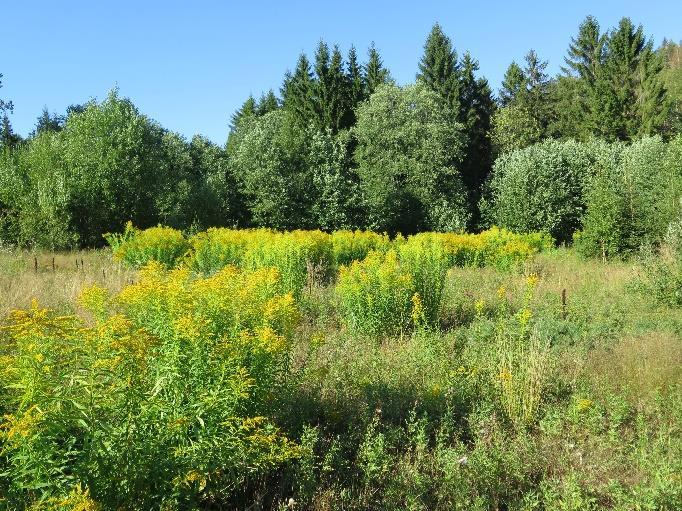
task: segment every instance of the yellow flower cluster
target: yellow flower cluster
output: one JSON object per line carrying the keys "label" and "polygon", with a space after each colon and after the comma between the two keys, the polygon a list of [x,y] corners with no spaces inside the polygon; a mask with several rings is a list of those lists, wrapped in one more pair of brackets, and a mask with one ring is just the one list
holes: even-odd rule
{"label": "yellow flower cluster", "polygon": [[132,223],[128,222],[124,233],[120,235],[112,234],[104,234],[105,238],[112,248],[114,258],[121,261],[130,267],[138,268],[153,260],[160,262],[167,268],[174,267],[189,250],[190,245],[181,232],[170,227],[158,226],[143,230],[139,230],[133,227]]}
{"label": "yellow flower cluster", "polygon": [[[105,289],[94,286],[83,289],[78,301],[82,308],[95,314],[97,322],[75,316],[59,316],[35,303],[30,309],[14,311],[0,330],[3,346],[0,373],[4,388],[12,390],[3,395],[4,416],[0,420],[0,443],[4,454],[19,460],[28,452],[25,465],[17,464],[16,471],[33,470],[41,478],[54,456],[94,459],[120,456],[116,449],[127,449],[128,431],[135,431],[135,450],[142,457],[173,452],[173,459],[157,460],[169,473],[163,480],[199,484],[221,474],[207,472],[205,460],[217,456],[246,470],[245,462],[268,467],[296,456],[298,451],[266,418],[241,416],[262,410],[286,364],[292,335],[300,317],[294,295],[282,291],[282,278],[277,268],[265,267],[250,271],[228,265],[210,277],[201,278],[185,267],[167,270],[162,263],[154,260],[142,268],[136,281],[111,298]],[[71,493],[53,493],[60,496],[45,509],[76,509],[87,511],[98,509],[87,490],[76,486]],[[97,452],[100,438],[107,438],[111,446]],[[75,482],[84,474],[74,473]],[[75,437],[77,442],[64,442]]]}
{"label": "yellow flower cluster", "polygon": [[352,330],[371,335],[380,335],[401,332],[407,328],[414,310],[413,299],[416,292],[412,275],[404,271],[399,262],[397,253],[392,249],[385,253],[371,251],[365,259],[340,268],[336,291],[341,306],[344,323]]}

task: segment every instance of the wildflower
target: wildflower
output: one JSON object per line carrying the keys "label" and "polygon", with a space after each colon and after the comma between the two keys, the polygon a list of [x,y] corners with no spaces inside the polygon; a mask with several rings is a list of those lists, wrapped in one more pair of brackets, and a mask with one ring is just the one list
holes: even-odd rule
{"label": "wildflower", "polygon": [[577,400],[576,404],[576,408],[578,412],[582,412],[592,407],[593,405],[593,401],[589,399],[583,398],[581,398]]}
{"label": "wildflower", "polygon": [[531,273],[531,274],[527,276],[526,281],[527,285],[532,288],[536,286],[539,279],[538,275],[535,273]]}
{"label": "wildflower", "polygon": [[520,325],[524,327],[528,324],[532,316],[532,312],[531,310],[527,308],[522,308],[517,315],[518,320]]}
{"label": "wildflower", "polygon": [[500,286],[497,291],[497,294],[499,299],[503,299],[506,295],[506,289],[504,286]]}
{"label": "wildflower", "polygon": [[482,317],[485,306],[485,301],[481,299],[477,300],[474,305],[477,317]]}

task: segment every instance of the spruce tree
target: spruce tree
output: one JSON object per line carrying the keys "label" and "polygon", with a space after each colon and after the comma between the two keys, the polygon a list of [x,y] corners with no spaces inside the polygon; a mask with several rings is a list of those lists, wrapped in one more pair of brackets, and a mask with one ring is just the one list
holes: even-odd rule
{"label": "spruce tree", "polygon": [[357,54],[354,46],[351,46],[348,56],[346,75],[346,109],[342,127],[349,128],[356,124],[355,109],[359,103],[365,99],[364,82],[363,70],[358,61]]}
{"label": "spruce tree", "polygon": [[390,73],[383,65],[383,63],[379,53],[373,42],[368,51],[368,61],[365,65],[364,82],[365,82],[364,91],[365,89],[364,95],[367,97],[374,93],[380,85],[389,83],[391,82]]}
{"label": "spruce tree", "polygon": [[282,88],[283,105],[292,115],[296,123],[301,127],[306,128],[315,117],[314,89],[315,85],[310,63],[306,55],[304,53],[299,56],[296,68],[293,74],[287,73]]}
{"label": "spruce tree", "polygon": [[256,115],[256,102],[252,95],[249,95],[248,99],[244,102],[240,108],[233,114],[231,118],[230,131],[233,132],[237,129],[240,123],[245,119],[252,116]]}
{"label": "spruce tree", "polygon": [[21,141],[21,137],[14,133],[8,115],[4,114],[0,123],[0,149],[5,148],[11,149],[18,145]]}
{"label": "spruce tree", "polygon": [[591,124],[596,134],[610,140],[630,140],[638,135],[656,133],[665,121],[668,106],[665,101],[665,90],[661,80],[662,62],[659,56],[654,52],[652,40],[647,40],[641,25],[636,28],[628,18],[623,18],[616,29],[612,30],[606,39],[604,61],[595,80],[594,91],[590,98]]}
{"label": "spruce tree", "polygon": [[[13,105],[11,101],[8,101],[0,99],[0,114],[4,114],[8,112],[12,112],[13,110]],[[3,75],[4,74],[0,73],[0,90],[2,87],[2,79]]]}
{"label": "spruce tree", "polygon": [[[468,137],[462,169],[462,177],[469,191],[472,205],[477,204],[481,193],[481,188],[492,167],[492,151],[490,138],[491,118],[495,109],[495,105],[489,85],[485,78],[477,78],[476,73],[479,68],[478,62],[467,51],[462,59],[460,65],[460,111],[459,120],[464,126]],[[475,213],[474,223],[477,219]]]}
{"label": "spruce tree", "polygon": [[262,94],[255,107],[255,115],[261,116],[266,114],[279,108],[279,101],[271,88],[266,94]]}
{"label": "spruce tree", "polygon": [[577,37],[572,38],[568,51],[568,56],[564,58],[566,66],[561,69],[566,75],[570,75],[585,81],[587,85],[592,86],[603,62],[605,40],[605,36],[600,33],[600,27],[596,19],[589,15],[580,25]]}
{"label": "spruce tree", "polygon": [[534,117],[544,133],[551,121],[552,113],[552,109],[550,93],[550,81],[548,76],[545,71],[547,66],[547,61],[541,61],[534,50],[532,48],[525,57],[526,64],[523,73],[526,78],[526,88],[522,92],[518,99],[524,104]]}
{"label": "spruce tree", "polygon": [[501,106],[506,106],[512,102],[522,90],[526,88],[527,79],[522,69],[517,63],[513,61],[506,70],[499,93],[499,99]]}
{"label": "spruce tree", "polygon": [[59,131],[63,128],[65,121],[65,116],[52,115],[46,107],[44,107],[40,115],[37,119],[36,126],[31,136],[34,136],[44,132],[55,132]]}
{"label": "spruce tree", "polygon": [[451,41],[443,32],[440,26],[437,22],[433,27],[424,46],[424,53],[419,64],[419,73],[417,73],[417,80],[423,83],[430,89],[437,93],[452,112],[459,112],[459,90],[457,57]]}

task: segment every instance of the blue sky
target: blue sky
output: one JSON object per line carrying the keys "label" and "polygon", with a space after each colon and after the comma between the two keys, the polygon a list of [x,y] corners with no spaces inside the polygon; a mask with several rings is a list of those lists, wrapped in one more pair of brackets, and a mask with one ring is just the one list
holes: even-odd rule
{"label": "blue sky", "polygon": [[571,37],[586,14],[595,15],[603,28],[615,26],[621,16],[628,16],[658,43],[665,37],[682,40],[682,1],[598,1],[576,0],[571,2],[449,1],[389,1],[299,2],[155,1],[5,1],[0,8],[0,24],[4,49],[0,55],[0,73],[4,74],[0,97],[14,101],[15,111],[10,119],[17,133],[27,135],[44,106],[61,113],[69,104],[104,98],[108,90],[118,85],[122,95],[130,97],[141,111],[165,126],[189,137],[198,132],[221,144],[226,140],[230,115],[250,93],[257,95],[270,88],[278,91],[284,72],[293,66],[301,50],[311,55],[320,38],[339,45],[345,53],[353,43],[362,57],[373,40],[399,84],[413,81],[425,38],[434,22],[439,21],[460,54],[467,49],[480,61],[481,71],[496,91],[506,68],[512,60],[520,61],[530,47],[549,63],[550,74],[557,74]]}

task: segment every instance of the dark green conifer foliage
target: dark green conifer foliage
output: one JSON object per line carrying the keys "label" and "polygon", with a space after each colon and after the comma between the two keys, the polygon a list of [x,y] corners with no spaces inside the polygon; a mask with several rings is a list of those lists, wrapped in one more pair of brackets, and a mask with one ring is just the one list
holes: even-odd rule
{"label": "dark green conifer foliage", "polygon": [[655,133],[664,122],[668,112],[665,100],[665,91],[661,78],[663,64],[660,58],[653,50],[653,42],[647,39],[641,25],[636,28],[628,18],[623,18],[616,29],[612,30],[606,40],[604,62],[596,76],[594,93],[590,98],[591,123],[597,135],[610,140],[630,140],[638,135]]}
{"label": "dark green conifer foliage", "polygon": [[347,129],[355,125],[356,118],[355,113],[355,109],[359,103],[365,99],[364,81],[363,70],[358,61],[357,54],[355,47],[351,45],[348,56],[346,75],[346,95],[347,93],[345,116],[343,120],[342,127]]}
{"label": "dark green conifer foliage", "polygon": [[256,102],[252,95],[249,95],[248,99],[244,102],[240,108],[233,114],[231,118],[230,131],[233,132],[237,129],[241,121],[249,117],[256,115]]}
{"label": "dark green conifer foliage", "polygon": [[424,46],[424,53],[419,64],[419,71],[416,78],[439,95],[452,112],[459,112],[459,89],[457,56],[450,39],[444,34],[440,26],[437,22],[433,27]]}
{"label": "dark green conifer foliage", "polygon": [[550,81],[548,76],[545,71],[548,63],[540,60],[535,51],[532,48],[525,57],[526,65],[523,71],[526,81],[526,87],[522,92],[518,99],[527,107],[541,128],[545,135],[552,115],[552,109],[550,93]]}
{"label": "dark green conifer foliage", "polygon": [[271,88],[267,93],[261,95],[260,99],[259,99],[255,108],[255,115],[261,116],[266,114],[279,108],[279,101]]}
{"label": "dark green conifer foliage", "polygon": [[282,88],[283,105],[293,116],[293,120],[301,127],[306,128],[316,115],[314,99],[314,93],[315,83],[313,79],[310,62],[305,54],[300,54],[294,74],[287,73]]}
{"label": "dark green conifer foliage", "polygon": [[580,25],[577,37],[572,38],[569,47],[568,56],[564,58],[566,66],[561,69],[566,75],[570,75],[584,80],[589,86],[593,85],[603,61],[605,40],[605,36],[600,33],[600,26],[596,19],[589,15]]}
{"label": "dark green conifer foliage", "polygon": [[505,106],[511,103],[517,96],[520,92],[526,88],[527,79],[522,69],[514,60],[509,66],[504,75],[501,88],[499,92],[499,99],[501,106]]}
{"label": "dark green conifer foliage", "polygon": [[316,76],[315,87],[315,105],[317,117],[316,122],[319,129],[324,130],[328,129],[335,133],[342,127],[348,105],[347,81],[345,75],[343,58],[337,46],[335,46],[330,56],[329,49],[325,42],[320,41],[316,54],[315,63],[315,72]]}
{"label": "dark green conifer foliage", "polygon": [[32,135],[37,135],[41,133],[50,131],[55,132],[59,131],[63,128],[65,121],[65,117],[55,114],[50,114],[49,110],[45,106],[37,120],[35,129]]}
{"label": "dark green conifer foliage", "polygon": [[[460,65],[460,122],[464,125],[467,135],[467,141],[464,160],[461,169],[462,177],[469,191],[472,204],[477,204],[480,198],[481,188],[492,167],[492,151],[489,133],[491,128],[491,117],[495,109],[495,105],[489,85],[485,78],[477,78],[476,73],[479,68],[478,62],[467,51],[462,59]],[[474,223],[478,219],[474,218]]]}
{"label": "dark green conifer foliage", "polygon": [[365,66],[364,78],[365,84],[364,88],[365,90],[364,96],[367,97],[373,93],[382,84],[390,83],[391,79],[389,71],[383,66],[383,62],[378,51],[373,42],[368,51],[368,60]]}

